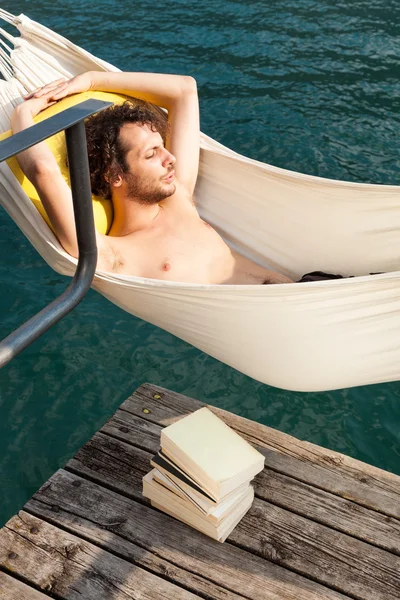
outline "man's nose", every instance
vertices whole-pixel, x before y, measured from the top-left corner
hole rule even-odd
[[[166,149],[166,154],[163,161],[163,166],[171,166],[175,164],[176,160],[175,156],[167,150]]]

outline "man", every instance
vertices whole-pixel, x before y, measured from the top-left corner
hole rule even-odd
[[[97,233],[98,269],[142,277],[205,284],[243,284],[290,283],[290,278],[266,269],[230,249],[217,232],[199,217],[193,198],[199,163],[199,113],[196,83],[191,77],[145,73],[112,73],[95,71],[84,73],[68,81],[58,80],[29,95],[15,110],[12,116],[12,129],[15,134],[32,125],[34,117],[42,110],[68,95],[90,90],[97,90],[122,93],[168,109],[168,131],[163,132],[163,120],[143,104],[136,110],[128,103],[120,107],[107,109],[90,119],[87,125],[89,156],[93,191],[112,198],[114,213],[113,225],[107,236]],[[43,142],[17,156],[21,168],[36,188],[62,246],[74,257],[78,255],[71,193],[47,144]]]

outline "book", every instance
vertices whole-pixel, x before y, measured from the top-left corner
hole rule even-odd
[[[217,501],[210,496],[209,496],[206,491],[201,488],[195,481],[186,474],[170,459],[164,455],[161,448],[158,454],[151,459],[151,465],[163,472],[167,474],[182,485],[188,486],[206,499],[214,503]]]
[[[165,428],[161,433],[161,450],[151,459],[152,471],[143,478],[143,495],[148,498],[154,507],[191,526],[216,540],[223,542],[249,509],[254,498],[254,491],[250,483],[253,478],[264,467],[264,456],[254,448],[205,407],[183,418],[179,421]]]
[[[250,508],[254,498],[254,490],[250,485],[243,495],[238,500],[233,507],[219,520],[210,521],[208,517],[203,515],[198,511],[196,512],[171,491],[165,488],[154,480],[153,471],[143,477],[143,495],[150,499],[152,506],[189,525],[216,540],[222,542],[224,541]]]
[[[198,503],[197,499],[186,492],[176,485],[166,476],[161,473],[156,469],[153,469],[153,479],[156,483],[177,496],[177,501],[181,504],[183,503],[189,509],[204,516],[208,517],[209,521],[218,524],[229,513],[248,491],[249,484],[245,484],[227,496],[225,499],[218,503],[213,503],[207,506]]]
[[[224,497],[218,503],[209,496],[190,479],[184,475],[181,471],[174,468],[169,461],[164,460],[160,455],[155,455],[150,462],[151,466],[155,467],[154,475],[156,479],[158,473],[164,477],[163,484],[170,488],[176,493],[184,496],[189,501],[195,504],[206,515],[210,514],[216,506],[229,501],[234,497],[244,491],[250,485],[247,481]]]
[[[170,425],[161,431],[161,445],[163,456],[177,466],[181,472],[194,481],[209,496],[217,502],[244,483],[249,481],[264,468],[264,456],[249,444],[207,408],[204,407]]]

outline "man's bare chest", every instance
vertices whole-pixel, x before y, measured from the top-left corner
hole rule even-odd
[[[119,238],[115,238],[113,245],[114,262],[112,270],[120,274],[135,275],[143,277],[176,281],[210,283],[219,281],[227,269],[231,268],[232,255],[229,248],[213,228],[198,217],[181,217],[173,222],[166,220],[156,227]]]

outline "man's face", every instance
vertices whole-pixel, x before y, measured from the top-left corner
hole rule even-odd
[[[128,197],[135,199],[145,204],[155,204],[174,194],[176,188],[174,171],[175,157],[165,148],[160,134],[151,130],[150,126],[127,123],[120,129],[120,141],[127,150],[125,160],[130,170],[122,175],[123,183],[126,187],[126,193]]]

